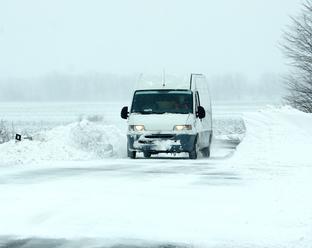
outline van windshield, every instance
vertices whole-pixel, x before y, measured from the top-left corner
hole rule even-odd
[[[176,113],[181,114],[187,114],[193,112],[193,101],[192,92],[188,90],[143,90],[141,91],[136,91],[134,95],[131,111],[131,113],[150,114]]]

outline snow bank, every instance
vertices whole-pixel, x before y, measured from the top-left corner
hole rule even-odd
[[[238,147],[237,151],[231,161],[233,163],[254,169],[267,169],[280,166],[284,167],[297,165],[298,167],[311,166],[312,164],[311,152],[312,146],[312,115],[301,112],[288,106],[276,107],[269,106],[257,112],[249,113],[245,113],[243,117],[244,119],[247,131],[243,141]]]
[[[219,116],[213,120],[213,129],[214,137],[215,139],[226,140],[237,140],[239,143],[243,140],[246,130],[245,124],[243,118],[235,116],[231,116],[227,115],[225,116]]]
[[[59,161],[64,160],[68,161],[73,160],[91,160],[109,157],[124,157],[125,155],[126,148],[124,147],[126,143],[124,133],[114,125],[105,125],[101,123],[93,122],[86,120],[82,120],[82,121],[63,126],[56,127],[48,131],[40,132],[34,135],[32,140],[23,140],[20,142],[11,141],[0,145],[0,165],[22,163],[30,163],[44,161]]]

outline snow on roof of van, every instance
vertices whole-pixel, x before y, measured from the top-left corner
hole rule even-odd
[[[185,76],[186,77],[178,77],[170,75],[166,75],[165,80],[164,80],[162,76],[142,76],[138,82],[136,86],[136,90],[153,89],[190,89],[190,81],[189,77]]]

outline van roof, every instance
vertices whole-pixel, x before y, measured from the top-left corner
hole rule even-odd
[[[168,76],[166,75],[165,81],[162,76],[142,76],[138,82],[136,88],[136,90],[158,89],[190,89],[190,78],[188,77],[184,77]]]
[[[166,76],[165,80],[163,77],[159,76],[141,76],[137,84],[136,89],[137,90],[158,90],[162,89],[167,90],[178,90],[176,89],[192,90],[197,89],[199,85],[201,80],[201,78],[205,78],[204,75],[200,74],[190,74],[188,75],[183,77],[179,77],[170,75],[166,75]]]
[[[165,84],[161,82],[148,82],[143,85],[141,85],[135,89],[140,90],[157,90],[161,89],[166,90],[173,90],[180,89],[189,90],[190,88],[190,84],[188,83],[170,83],[166,82]]]

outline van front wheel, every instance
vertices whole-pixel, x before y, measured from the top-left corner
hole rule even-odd
[[[189,152],[189,158],[192,159],[197,159],[197,152],[195,148],[193,151]]]
[[[128,150],[128,157],[132,159],[135,159],[136,157],[136,151],[132,151]]]
[[[210,146],[208,147],[206,147],[201,150],[203,151],[201,151],[204,157],[209,158],[210,156]]]
[[[197,159],[197,151],[198,149],[197,140],[196,140],[192,151],[190,152],[189,153],[189,158],[192,159]]]
[[[149,152],[145,152],[143,154],[145,159],[146,158],[150,158],[151,157],[151,153]]]

